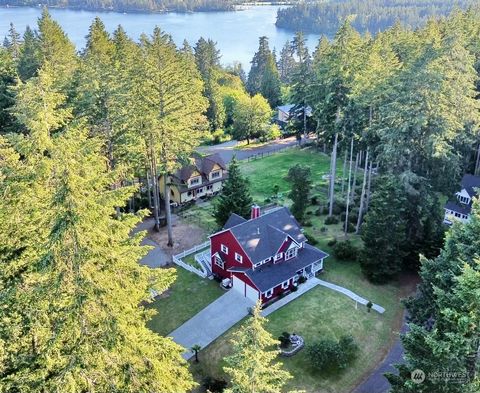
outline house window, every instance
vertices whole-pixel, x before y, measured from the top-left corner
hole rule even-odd
[[[297,255],[297,248],[295,247],[290,249],[285,252],[285,260],[291,259]]]
[[[222,244],[221,246],[221,250],[224,254],[228,255],[228,247],[226,247],[226,246]]]
[[[283,253],[278,253],[280,254],[276,254],[274,258],[274,260],[275,262],[281,259],[283,255]]]
[[[192,195],[192,192],[190,191],[188,191],[187,195],[190,196]]]
[[[217,255],[216,257],[215,255],[214,260],[215,265],[216,265],[222,268],[223,270],[224,268],[224,263]]]
[[[266,292],[265,293],[265,297],[267,298],[271,298],[273,294],[273,289],[271,289]]]
[[[213,189],[213,185],[208,185],[207,188],[207,190],[212,190]]]
[[[239,254],[235,252],[235,260],[240,263],[243,263],[243,257]]]
[[[284,281],[281,285],[282,289],[284,289],[288,288],[289,284],[289,281],[291,280],[286,280],[288,281]]]
[[[220,171],[214,171],[216,172],[212,172],[211,175],[211,179],[215,179],[220,177]]]
[[[190,180],[190,186],[191,186],[195,185],[200,184],[200,177],[196,177],[198,178],[194,178]]]

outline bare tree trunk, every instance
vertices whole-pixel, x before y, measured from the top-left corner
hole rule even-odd
[[[347,160],[348,153],[348,149],[345,149],[344,159],[342,175],[342,186],[341,191],[342,195],[344,194],[345,178],[346,174]]]
[[[373,161],[371,158],[370,163],[368,175],[367,197],[366,199],[365,212],[367,212],[369,208],[370,201],[371,195],[371,181],[373,165]]]
[[[337,151],[338,133],[336,133],[335,136],[334,145],[332,153],[331,162],[330,183],[329,207],[329,216],[333,216],[333,206],[334,202],[335,186],[336,165],[337,155]]]
[[[304,140],[307,141],[307,121],[306,108],[306,104],[304,100],[303,113],[303,126],[304,136]]]
[[[147,168],[146,172],[147,186],[147,192],[148,196],[149,208],[152,208],[153,206],[151,190],[151,185],[149,173],[149,169]]]
[[[165,204],[165,209],[167,228],[168,239],[167,246],[172,248],[174,243],[173,238],[173,231],[171,214],[170,205],[170,185],[168,179],[168,175],[166,172],[164,176]]]
[[[354,169],[352,186],[351,191],[351,195],[348,197],[352,199],[352,204],[355,200],[355,198],[356,180],[358,168],[359,157],[359,153],[357,153],[356,156],[355,169]]]
[[[160,230],[160,198],[158,190],[158,179],[156,165],[156,161],[153,150],[152,148],[150,161],[151,167],[150,169],[151,173],[152,181],[153,203],[153,209],[155,225],[155,229],[158,233]]]
[[[474,175],[479,175],[480,173],[480,142],[478,148],[477,153],[476,164],[475,166]]]
[[[349,173],[348,182],[348,188],[346,202],[346,215],[345,220],[344,231],[345,235],[347,235],[348,223],[349,210],[350,200],[351,178],[352,171],[353,155],[353,136],[351,140],[350,155]]]
[[[365,198],[367,179],[368,165],[368,161],[369,151],[367,150],[366,152],[364,170],[364,174],[362,188],[359,210],[359,211],[356,228],[356,234],[358,234],[362,223]]]

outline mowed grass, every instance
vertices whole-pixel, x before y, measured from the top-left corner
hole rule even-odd
[[[368,288],[371,284],[356,284],[355,289],[363,296],[378,294],[372,297],[388,309],[382,316],[374,311],[368,313],[365,307],[358,305],[346,296],[322,287],[317,287],[272,314],[268,318],[267,328],[275,338],[285,331],[302,335],[306,341],[306,346],[325,337],[337,339],[344,334],[352,334],[360,347],[359,356],[346,370],[336,373],[325,373],[312,367],[306,349],[291,358],[281,358],[285,368],[294,377],[285,388],[285,392],[301,388],[307,392],[346,393],[358,384],[366,372],[374,368],[388,349],[392,340],[396,335],[396,322],[401,312],[399,302],[399,288],[392,286],[385,288]],[[223,359],[231,353],[229,341],[234,331],[240,328],[241,323],[232,328],[223,336],[200,352],[201,364],[192,364],[192,370],[199,382],[206,375],[225,378],[222,368],[225,364]],[[350,278],[359,273],[355,265],[348,263],[343,266],[329,266],[330,271],[339,270]],[[337,274],[332,274],[328,277],[333,283]],[[328,279],[326,275],[320,277]]]
[[[291,185],[286,179],[289,168],[297,164],[301,164],[307,166],[311,169],[313,183],[315,186],[327,184],[327,180],[322,179],[322,176],[328,175],[330,166],[330,157],[311,148],[302,149],[294,148],[273,155],[268,157],[247,162],[241,162],[241,167],[242,173],[250,180],[250,190],[255,202],[263,204],[266,198],[271,198],[273,195],[273,189],[276,184],[279,188],[279,192],[285,196],[290,191]]]
[[[148,326],[153,331],[165,336],[170,333],[224,293],[220,288],[217,282],[212,280],[204,279],[180,267],[176,267],[177,278],[170,288],[163,294],[158,297],[154,302],[147,306],[156,310],[157,314],[149,321]]]

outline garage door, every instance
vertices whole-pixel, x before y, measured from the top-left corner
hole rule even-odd
[[[233,276],[233,289],[237,290],[238,291],[243,295],[245,295],[245,283],[235,276]]]
[[[246,297],[254,301],[255,302],[257,301],[259,297],[258,292],[256,289],[248,285],[246,285]]]
[[[233,275],[233,288],[238,291],[244,296],[256,302],[258,299],[258,291],[254,288],[246,284],[237,277]]]

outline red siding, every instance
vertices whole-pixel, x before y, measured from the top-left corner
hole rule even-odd
[[[238,267],[251,268],[252,264],[248,257],[243,250],[233,235],[230,231],[225,231],[211,236],[210,240],[211,244],[212,268],[212,272],[224,278],[231,278],[231,273],[226,271],[228,269],[232,267]],[[224,269],[222,269],[214,263],[213,256],[217,251],[225,262]],[[242,263],[235,261],[235,252],[241,255],[243,259]],[[221,251],[221,246],[223,243],[228,249],[228,255]]]
[[[282,293],[290,290],[290,289],[292,285],[293,279],[290,279],[289,285],[287,288],[283,289],[282,290],[281,284],[275,287],[273,291],[273,295],[271,297],[267,298],[266,298],[264,294],[261,295],[262,303],[262,304],[272,300],[273,299],[277,297]]]

